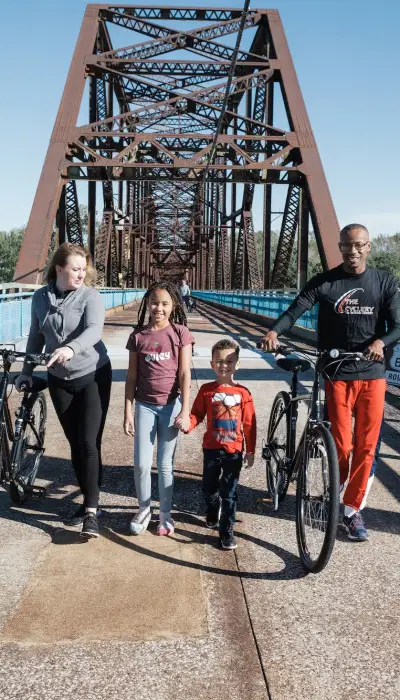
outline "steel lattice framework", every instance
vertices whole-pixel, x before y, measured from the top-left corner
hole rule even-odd
[[[283,287],[297,240],[299,285],[306,279],[309,229],[312,224],[324,268],[336,266],[338,224],[278,11],[267,9],[250,9],[248,0],[242,10],[235,8],[161,7],[89,4],[85,13],[17,265],[15,280],[40,282],[52,240],[87,243],[96,263],[99,284],[144,286],[161,276],[186,276],[194,288],[256,288]],[[282,204],[282,222],[276,258],[271,260],[271,230],[273,193],[276,185],[285,185],[286,203]],[[83,230],[77,194],[88,207],[88,230]],[[113,48],[112,33],[118,31],[127,34],[127,46]],[[262,250],[254,230],[253,213],[263,223]],[[78,116],[86,101],[88,124],[77,126]],[[274,124],[277,99],[286,124]],[[100,210],[101,222],[96,221],[96,210]]]

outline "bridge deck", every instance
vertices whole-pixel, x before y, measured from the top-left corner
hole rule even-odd
[[[261,331],[253,324],[202,306],[189,319],[196,340],[192,388],[193,398],[200,384],[213,378],[209,363],[211,345],[226,334],[236,337],[242,348],[238,378],[253,392],[258,418],[258,454],[254,468],[241,474],[237,530],[239,546],[235,553],[218,550],[215,535],[205,529],[201,491],[201,428],[180,439],[177,455],[174,506],[177,529],[174,538],[156,538],[154,525],[140,539],[126,536],[133,505],[132,444],[122,433],[122,406],[127,357],[124,347],[134,316],[132,309],[107,318],[105,335],[115,371],[112,400],[105,432],[102,539],[82,544],[75,531],[62,525],[62,518],[72,512],[77,491],[68,460],[68,449],[50,405],[47,444],[41,475],[49,496],[24,508],[10,508],[8,494],[0,490],[1,538],[0,637],[0,694],[8,699],[41,698],[63,700],[72,697],[114,700],[134,697],[179,700],[188,698],[230,700],[284,700],[393,699],[399,697],[399,655],[395,641],[398,628],[399,554],[399,413],[395,406],[387,405],[382,459],[365,514],[370,533],[369,543],[353,545],[339,531],[332,559],[326,571],[316,576],[304,576],[297,556],[293,491],[275,516],[265,499],[265,470],[259,454],[273,396],[288,378],[254,351],[254,341]]]

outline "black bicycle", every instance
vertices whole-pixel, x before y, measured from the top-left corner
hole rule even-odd
[[[324,402],[321,395],[321,377],[326,369],[350,359],[359,360],[363,357],[362,353],[344,353],[334,349],[329,351],[301,351],[286,347],[276,351],[284,357],[277,358],[277,366],[292,373],[291,392],[281,391],[275,397],[271,411],[266,442],[263,446],[262,456],[266,461],[267,484],[275,512],[286,495],[290,482],[297,481],[296,494],[296,533],[301,562],[308,572],[318,573],[328,564],[333,548],[337,531],[339,508],[339,469],[336,448],[330,429],[330,424],[324,417]],[[311,394],[298,395],[298,374],[314,368],[314,378]],[[299,401],[308,402],[308,415],[304,429],[296,448],[296,437]],[[309,361],[313,356],[315,363]]]
[[[20,505],[33,493],[45,495],[45,489],[34,485],[41,458],[44,452],[44,444],[47,413],[46,399],[43,392],[47,387],[47,383],[44,379],[32,376],[32,386],[27,386],[24,390],[21,404],[16,412],[15,426],[13,426],[8,402],[11,365],[17,361],[24,361],[37,365],[46,364],[51,356],[47,354],[29,354],[8,348],[0,348],[0,360],[3,366],[3,372],[0,384],[0,483],[8,488],[12,503]]]

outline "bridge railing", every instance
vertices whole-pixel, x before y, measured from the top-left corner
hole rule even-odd
[[[225,291],[212,290],[212,291],[193,290],[193,294],[196,298],[224,305],[228,307],[260,315],[265,317],[278,318],[287,308],[294,299],[296,295],[296,290],[289,290],[281,291],[269,290],[253,291],[255,290],[243,291],[239,290]],[[318,310],[317,306],[311,310],[306,312],[299,320],[298,325],[305,328],[316,330]]]
[[[25,337],[29,334],[31,315],[31,299],[34,291],[28,291],[10,292],[11,287],[15,289],[15,285],[0,285],[0,343],[7,343]],[[104,305],[106,310],[122,306],[142,298],[146,290],[142,289],[103,289],[98,289],[103,299]]]

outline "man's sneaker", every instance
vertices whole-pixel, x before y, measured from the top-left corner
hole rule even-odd
[[[65,523],[70,526],[74,526],[74,527],[82,525],[85,517],[86,509],[84,504],[80,505],[71,518],[66,519]],[[102,512],[100,508],[97,508],[97,514],[96,512],[97,517],[101,516]]]
[[[157,528],[157,535],[162,536],[167,536],[173,534],[175,529],[175,525],[174,521],[169,513],[164,514],[160,513],[160,520],[159,524]]]
[[[146,531],[151,519],[151,512],[150,508],[144,510],[140,510],[132,519],[130,523],[130,530],[131,534],[135,535],[139,535]]]
[[[364,541],[368,540],[368,536],[367,531],[365,527],[361,513],[357,511],[350,517],[344,516],[343,520],[343,524],[348,534],[348,538],[355,541]]]
[[[83,522],[82,530],[80,534],[83,537],[88,539],[91,538],[95,538],[99,537],[99,530],[97,516],[93,513],[90,512],[85,515]]]
[[[237,543],[235,538],[232,532],[230,530],[228,533],[222,534],[220,536],[221,547],[226,550],[233,550],[237,548]]]
[[[212,505],[208,506],[206,517],[206,527],[210,529],[214,529],[218,527],[220,517],[221,509],[221,505],[219,501],[216,505]]]

